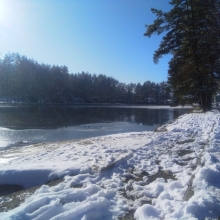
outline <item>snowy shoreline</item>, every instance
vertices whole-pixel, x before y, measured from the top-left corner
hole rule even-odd
[[[181,116],[171,124],[164,125],[156,132],[138,132],[119,134],[86,139],[70,142],[51,143],[34,146],[23,147],[15,152],[9,151],[2,156],[0,171],[0,184],[16,184],[28,188],[38,185],[42,186],[32,195],[25,200],[19,207],[0,214],[0,219],[80,219],[84,220],[99,219],[126,219],[126,215],[134,214],[134,219],[213,219],[220,218],[220,114],[217,110],[203,114],[199,113],[192,113]],[[61,178],[65,179],[56,186],[43,185],[46,182]],[[8,197],[3,195],[0,199],[0,205],[3,206]]]

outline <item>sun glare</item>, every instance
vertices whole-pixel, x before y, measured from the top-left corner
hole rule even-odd
[[[2,34],[3,32],[5,37],[7,35],[11,36],[15,34],[24,35],[24,27],[26,23],[25,23],[27,19],[25,19],[26,5],[26,1],[10,0],[0,0],[0,27],[3,28]]]
[[[1,25],[5,23],[7,23],[7,15],[8,11],[7,13],[6,1],[4,0],[0,0],[0,23]]]
[[[23,14],[25,10],[24,6],[25,4],[25,2],[18,1],[14,0],[0,0],[0,24],[3,25],[11,25],[11,26],[16,24],[21,21],[22,17],[23,19]]]
[[[18,21],[17,10],[17,5],[16,1],[8,0],[0,0],[0,25],[9,28],[13,27]]]

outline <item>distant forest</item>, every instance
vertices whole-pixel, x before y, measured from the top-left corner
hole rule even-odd
[[[138,83],[137,84],[133,83],[128,84],[122,83],[115,79],[102,74],[97,75],[83,72],[74,74],[69,72],[67,66],[60,66],[44,64],[40,64],[36,61],[28,58],[17,53],[8,53],[4,58],[0,60],[0,101],[10,103],[39,103],[43,104],[56,103],[64,103],[68,104],[75,103],[123,103],[146,104],[167,104],[170,97],[170,93],[168,88],[166,82],[156,83],[147,81],[142,84]]]

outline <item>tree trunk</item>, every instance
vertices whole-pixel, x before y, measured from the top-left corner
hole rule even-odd
[[[207,109],[209,112],[212,108],[212,92],[211,91],[207,91]]]
[[[202,91],[200,95],[201,107],[203,111],[203,112],[210,111],[212,108],[212,92],[210,91],[205,90],[207,91]]]

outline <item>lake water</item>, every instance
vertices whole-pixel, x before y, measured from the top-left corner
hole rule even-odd
[[[190,110],[191,109],[186,107],[172,108],[165,106],[123,106],[119,105],[111,106],[67,106],[63,107],[59,106],[34,106],[30,107],[26,106],[8,106],[4,105],[0,107],[0,149],[5,149],[9,147],[13,147],[45,142],[69,140],[85,138],[118,133],[142,131],[152,131],[157,127],[170,121],[171,121]]]

